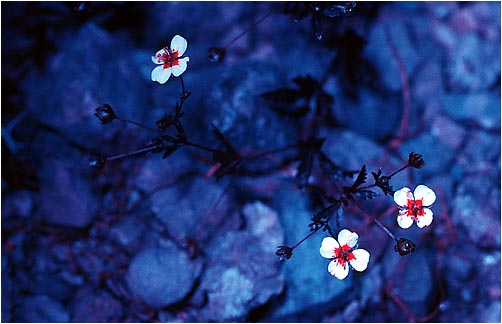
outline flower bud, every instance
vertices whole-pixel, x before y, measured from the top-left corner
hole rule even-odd
[[[95,112],[95,116],[100,120],[102,124],[106,124],[111,122],[112,121],[117,118],[113,110],[110,105],[106,104],[105,104],[101,107],[96,108]]]
[[[279,257],[281,261],[287,259],[291,259],[289,258],[293,255],[292,254],[293,249],[287,246],[280,246],[276,249],[278,250],[274,253]]]
[[[224,48],[214,48],[214,47],[209,49],[209,53],[208,57],[211,62],[218,62],[222,61],[224,56],[225,56],[226,49]]]
[[[106,161],[106,158],[101,156],[92,156],[89,162],[89,166],[92,168],[97,169],[101,169],[104,165]]]
[[[170,126],[174,124],[174,119],[172,115],[170,114],[171,115],[164,114],[164,115],[161,119],[156,121],[156,124],[159,129],[164,131],[165,130],[169,128]]]
[[[415,251],[416,247],[416,246],[412,241],[405,238],[400,238],[397,242],[395,246],[395,251],[399,253],[402,256],[406,255]]]
[[[409,158],[408,165],[414,168],[420,169],[420,168],[424,167],[425,163],[425,162],[422,155],[414,152],[412,152],[409,154]]]

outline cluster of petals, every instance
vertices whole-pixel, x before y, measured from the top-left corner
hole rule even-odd
[[[394,193],[394,200],[400,208],[399,214],[397,220],[399,226],[404,229],[409,228],[415,220],[418,227],[422,228],[431,224],[433,220],[433,213],[431,209],[426,207],[432,206],[436,199],[436,195],[430,188],[424,185],[418,185],[412,194],[410,189],[406,187],[399,190]]]
[[[320,253],[323,258],[333,259],[328,266],[328,270],[330,274],[341,280],[347,277],[349,270],[349,265],[355,270],[360,272],[366,270],[370,256],[369,252],[363,249],[358,249],[358,234],[345,229],[344,229],[339,232],[337,240],[332,237],[325,237],[321,244]]]
[[[176,34],[171,41],[170,47],[165,47],[160,50],[150,59],[155,63],[160,65],[153,69],[151,76],[152,81],[156,81],[162,84],[166,83],[172,74],[176,77],[180,76],[187,68],[187,62],[189,61],[189,57],[183,56],[187,47],[187,41],[182,37]]]

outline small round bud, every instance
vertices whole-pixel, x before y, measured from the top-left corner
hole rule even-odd
[[[406,255],[415,251],[416,247],[416,246],[412,241],[405,238],[400,238],[397,242],[395,246],[395,251],[399,253],[402,256]]]
[[[218,62],[222,61],[224,56],[225,56],[226,49],[224,48],[214,48],[214,47],[209,49],[209,53],[208,57],[211,62]]]
[[[90,160],[89,162],[89,166],[92,168],[97,169],[102,169],[106,161],[106,158],[101,156],[93,156]]]
[[[112,121],[117,118],[113,110],[110,105],[106,104],[103,105],[103,106],[96,108],[95,112],[95,116],[100,120],[102,124],[106,124],[111,122]]]
[[[425,166],[425,162],[422,155],[414,152],[411,152],[409,155],[409,159],[408,163],[411,167],[419,169]]]
[[[287,246],[279,246],[276,251],[275,254],[280,257],[279,258],[280,260],[291,259],[289,258],[293,255],[292,254],[293,249]]]
[[[161,119],[156,121],[156,124],[159,129],[163,131],[167,129],[172,125],[174,124],[174,119],[172,115],[170,114],[171,115],[164,114],[164,115]]]

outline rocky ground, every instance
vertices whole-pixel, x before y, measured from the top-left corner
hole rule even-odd
[[[455,2],[357,3],[351,15],[328,17],[330,12],[307,11],[308,16],[295,22],[294,13],[284,14],[284,2],[83,2],[2,2],[2,322],[278,322],[499,322],[501,293],[500,212],[500,2]],[[113,155],[142,147],[153,137],[149,131],[116,120],[103,126],[94,115],[94,109],[108,102],[119,116],[154,127],[164,113],[173,113],[181,85],[175,76],[162,86],[149,78],[154,65],[149,57],[178,34],[187,39],[188,69],[182,76],[190,95],[184,104],[183,124],[190,140],[213,148],[221,144],[210,130],[214,124],[243,156],[290,145],[308,131],[325,140],[321,151],[341,168],[358,171],[364,163],[371,172],[381,168],[386,175],[403,165],[412,151],[422,154],[427,164],[423,169],[408,169],[391,179],[394,189],[425,184],[435,191],[434,219],[430,227],[402,229],[396,223],[397,207],[391,197],[380,194],[376,199],[360,202],[366,213],[351,205],[344,210],[340,226],[359,233],[359,246],[372,253],[367,270],[339,280],[326,272],[329,261],[318,254],[325,233],[318,232],[295,249],[290,260],[281,260],[274,254],[278,245],[293,245],[308,234],[312,215],[321,209],[313,183],[323,183],[315,171],[305,177],[307,188],[299,188],[300,162],[307,151],[263,155],[218,180],[212,174],[217,165],[211,153],[191,147],[181,148],[165,159],[159,154],[107,162],[102,170],[92,170],[87,163],[93,154]],[[304,100],[302,107],[325,109],[313,120],[292,117],[298,99],[279,97],[286,112],[276,111],[264,94],[281,89],[297,89],[293,78],[310,76],[322,84],[322,102],[318,92]],[[398,237],[407,237],[417,244],[416,252],[402,257],[393,251],[394,242],[370,219],[376,217]],[[208,48],[224,46],[268,13],[267,18],[228,47],[222,62],[209,62]],[[321,20],[322,40],[318,40],[312,26],[314,14]],[[350,186],[354,178],[339,181]]]

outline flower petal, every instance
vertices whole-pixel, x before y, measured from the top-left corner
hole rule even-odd
[[[342,280],[348,276],[349,270],[347,263],[345,263],[342,265],[335,260],[334,260],[329,263],[328,268],[328,272],[332,275],[341,280]]]
[[[413,219],[412,217],[408,215],[407,210],[400,210],[397,219],[398,224],[401,228],[405,229],[409,228],[413,223]]]
[[[169,78],[171,74],[171,68],[165,68],[162,66],[158,66],[153,70],[151,75],[152,79],[152,81],[156,81],[162,84],[166,83]]]
[[[161,66],[157,66],[157,67],[153,69],[151,73],[151,77],[152,81],[157,81],[158,76],[161,72],[163,69],[163,67]]]
[[[428,226],[432,223],[433,219],[433,211],[428,208],[423,208],[424,215],[417,218],[417,226],[421,228]]]
[[[164,49],[160,49],[162,50],[157,51],[155,55],[153,56],[151,56],[152,62],[156,64],[161,64],[165,63],[164,57],[162,56],[165,52]]]
[[[398,205],[402,207],[408,206],[407,205],[409,199],[413,199],[413,195],[411,194],[411,190],[407,187],[403,187],[403,188],[399,190],[394,193],[394,200],[396,203]]]
[[[351,248],[357,245],[358,238],[358,234],[354,232],[352,232],[346,229],[344,229],[339,232],[338,237],[338,241],[341,246],[342,246],[346,244]]]
[[[363,249],[357,249],[352,252],[355,258],[355,259],[350,260],[349,263],[354,269],[355,270],[360,272],[365,270],[366,269],[369,262],[370,255],[369,252]]]
[[[423,199],[422,201],[422,205],[424,206],[428,206],[432,205],[435,201],[436,200],[436,196],[434,192],[428,187],[424,185],[418,185],[414,191],[414,196],[416,200]]]
[[[335,257],[335,253],[334,250],[339,247],[338,243],[334,238],[330,237],[325,237],[321,243],[320,254],[325,258],[333,259]]]
[[[172,66],[172,74],[176,77],[177,77],[183,73],[187,68],[187,62],[189,61],[189,57],[185,57],[185,58],[178,60],[178,65],[176,65]]]
[[[172,40],[171,43],[170,49],[173,51],[177,51],[178,52],[178,56],[181,57],[185,52],[187,47],[187,43],[186,39],[185,39],[179,35],[175,35]]]

